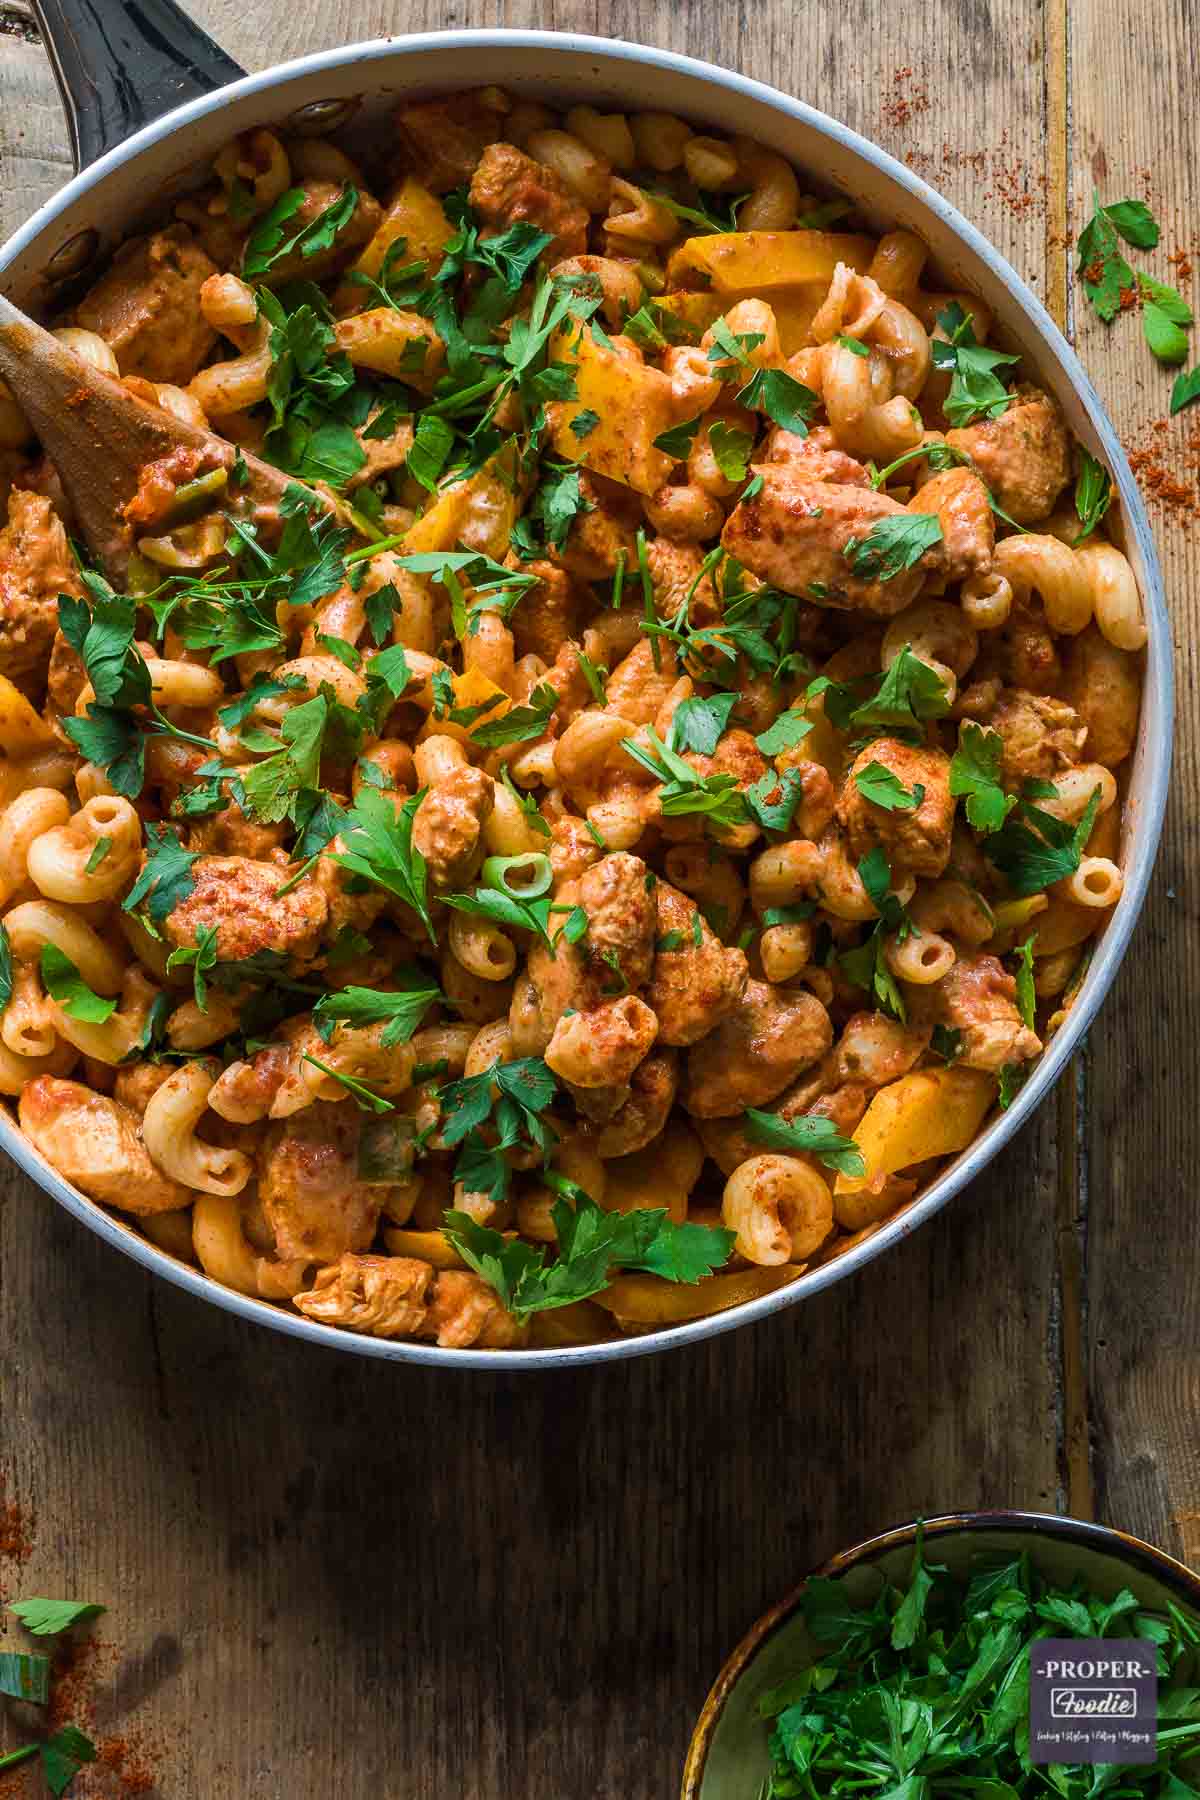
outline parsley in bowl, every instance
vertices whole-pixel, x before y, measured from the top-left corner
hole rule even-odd
[[[899,1529],[841,1555],[756,1626],[730,1660],[709,1697],[689,1753],[682,1800],[1010,1800],[1049,1793],[1065,1800],[1147,1796],[1147,1800],[1193,1800],[1200,1743],[1200,1581],[1166,1555],[1104,1527],[1040,1515],[986,1514],[949,1517]],[[1139,1764],[1035,1763],[1030,1755],[1030,1657],[1039,1639],[1143,1640],[1158,1674],[1157,1758]]]

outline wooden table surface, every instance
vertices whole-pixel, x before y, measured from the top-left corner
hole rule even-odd
[[[385,1366],[294,1344],[185,1297],[104,1247],[10,1169],[0,1173],[0,1458],[8,1499],[32,1522],[32,1557],[0,1562],[2,1589],[104,1600],[97,1734],[142,1733],[156,1793],[177,1800],[368,1800],[670,1800],[693,1718],[725,1653],[768,1603],[835,1548],[914,1513],[983,1505],[1055,1509],[1110,1520],[1200,1564],[1200,1269],[1197,1262],[1197,736],[1192,723],[1200,557],[1178,522],[1157,521],[1175,623],[1181,721],[1168,826],[1147,910],[1098,1030],[1035,1124],[941,1217],[859,1276],[765,1324],[681,1353],[567,1375],[444,1373]],[[1108,199],[1149,193],[1165,232],[1153,269],[1198,229],[1189,0],[849,0],[720,8],[701,0],[473,0],[465,6],[366,0],[195,0],[194,13],[247,68],[381,32],[472,24],[573,28],[687,51],[771,82],[843,119],[925,173],[1001,248],[1073,334],[1124,438],[1144,443],[1169,389],[1129,318],[1107,331],[1080,306],[1068,252],[1097,181]],[[69,176],[67,140],[48,66],[36,42],[0,35],[0,238]],[[123,1791],[108,1772],[79,1782],[81,1795]],[[0,0],[0,22],[19,20],[19,0]]]

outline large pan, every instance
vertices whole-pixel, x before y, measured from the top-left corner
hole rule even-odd
[[[24,1140],[6,1113],[0,1115],[0,1148],[74,1216],[146,1267],[220,1307],[298,1337],[373,1357],[458,1368],[521,1369],[609,1360],[686,1344],[765,1316],[840,1280],[911,1233],[977,1176],[1046,1098],[1093,1020],[1124,955],[1146,893],[1163,817],[1171,754],[1172,676],[1170,636],[1160,573],[1145,512],[1119,441],[1075,355],[1029,288],[969,223],[912,172],[838,122],[770,88],[699,61],[626,43],[540,32],[475,30],[386,39],[324,52],[248,77],[165,0],[40,0],[41,18],[65,98],[81,172],[0,250],[3,291],[32,311],[53,305],[56,293],[109,251],[157,199],[177,188],[236,131],[290,120],[292,129],[353,116],[355,134],[386,116],[399,94],[463,88],[498,81],[523,96],[622,107],[664,109],[765,140],[856,202],[876,223],[908,226],[925,238],[949,283],[976,291],[993,310],[1004,333],[1059,400],[1075,433],[1116,475],[1125,545],[1142,585],[1150,628],[1143,716],[1126,811],[1126,890],[1098,947],[1073,1013],[1015,1103],[906,1212],[859,1246],[773,1295],[681,1327],[596,1346],[511,1353],[453,1351],[344,1334],[235,1293],[176,1261],[73,1189]]]

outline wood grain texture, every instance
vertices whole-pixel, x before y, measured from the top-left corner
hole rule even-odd
[[[107,1600],[118,1666],[100,1693],[100,1730],[139,1727],[162,1741],[157,1792],[174,1800],[324,1800],[325,1796],[482,1800],[668,1800],[707,1683],[742,1630],[797,1577],[837,1547],[913,1513],[957,1506],[1086,1504],[1091,1424],[1108,1516],[1160,1538],[1200,1484],[1185,1447],[1163,1448],[1193,1399],[1183,1353],[1189,1320],[1146,1305],[1150,1282],[1178,1274],[1172,1231],[1140,1224],[1152,1197],[1142,1188],[1122,1198],[1122,1170],[1187,1163],[1188,1133],[1163,1074],[1192,1054],[1187,995],[1176,978],[1188,922],[1161,897],[1087,1074],[1100,1122],[1076,1143],[1073,1085],[950,1211],[860,1277],[766,1325],[681,1354],[568,1376],[437,1374],[381,1367],[260,1334],[151,1280],[86,1234],[11,1170],[0,1177],[0,1462],[12,1497],[37,1510],[35,1554],[23,1570],[0,1565],[9,1592],[72,1592]],[[741,10],[643,0],[458,5],[202,0],[196,16],[246,67],[389,30],[495,24],[586,30],[684,50],[777,84],[841,117],[914,165],[976,221],[1061,313],[1068,296],[1061,237],[1069,122],[1067,68],[1083,5],[1106,37],[1103,1],[944,0],[905,10],[869,0],[799,11],[780,0]],[[65,177],[65,139],[48,71],[37,49],[0,39],[0,230],[7,232]],[[1084,1267],[1091,1279],[1092,1376],[1106,1382],[1092,1421],[1085,1352]],[[1136,1145],[1127,1124],[1131,1056],[1146,1121]],[[1170,1039],[1148,997],[1169,995]],[[1120,415],[1130,396],[1124,381],[1108,395]]]
[[[1200,970],[1195,923],[1198,900],[1196,820],[1200,770],[1196,724],[1198,520],[1188,529],[1152,510],[1175,632],[1177,728],[1171,800],[1156,875],[1134,954],[1119,981],[1087,1062],[1091,1118],[1081,1143],[1087,1173],[1079,1204],[1087,1238],[1089,1346],[1098,1506],[1193,1562],[1200,1561],[1200,1445],[1195,1426],[1200,1397],[1198,1224],[1192,1171],[1197,1145],[1195,1036],[1200,1024]],[[1118,0],[1103,9],[1081,8],[1072,20],[1073,124],[1072,199],[1077,231],[1090,209],[1093,185],[1104,199],[1148,195],[1163,227],[1162,243],[1153,253],[1130,253],[1135,264],[1171,284],[1179,279],[1167,256],[1195,245],[1200,200],[1190,108],[1175,76],[1195,23],[1186,0],[1154,0],[1152,30],[1135,0]],[[1165,445],[1164,460],[1186,474],[1187,442],[1200,423],[1194,411],[1184,413],[1162,434],[1151,428],[1167,414],[1171,375],[1155,365],[1133,316],[1104,328],[1081,300],[1076,323],[1083,357],[1128,443]],[[1146,97],[1144,105],[1126,103],[1134,91]]]

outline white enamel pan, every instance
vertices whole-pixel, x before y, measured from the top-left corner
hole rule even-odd
[[[1161,577],[1146,513],[1118,438],[1076,357],[1034,294],[973,226],[908,169],[835,120],[768,87],[699,61],[627,43],[538,31],[472,30],[393,38],[326,51],[248,77],[165,0],[44,0],[38,9],[64,94],[81,172],[0,250],[0,287],[27,310],[44,311],[146,216],[147,208],[190,183],[197,169],[236,132],[270,123],[297,129],[350,120],[356,139],[376,121],[383,132],[399,98],[498,83],[519,96],[617,109],[656,108],[766,141],[826,188],[845,193],[878,226],[910,227],[927,242],[947,284],[977,292],[994,312],[1003,336],[1058,399],[1074,432],[1113,472],[1120,498],[1120,529],[1144,596],[1150,631],[1140,738],[1129,778],[1123,896],[1101,940],[1070,1018],[1015,1102],[901,1215],[855,1248],[771,1295],[687,1325],[594,1346],[507,1353],[455,1351],[340,1332],[232,1291],[177,1261],[71,1187],[41,1158],[0,1108],[0,1148],[81,1223],[158,1275],[249,1321],[359,1355],[451,1368],[534,1369],[636,1356],[690,1343],[765,1317],[843,1279],[911,1233],[964,1189],[1017,1133],[1050,1092],[1088,1030],[1125,954],[1146,894],[1163,818],[1170,765],[1173,705],[1171,643]]]

